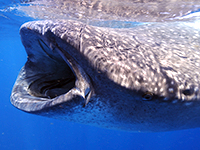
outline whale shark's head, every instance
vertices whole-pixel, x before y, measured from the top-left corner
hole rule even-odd
[[[103,28],[91,26],[75,21],[68,21],[60,20],[52,21],[46,20],[44,21],[28,22],[21,27],[20,31],[22,42],[28,55],[26,63],[20,72],[11,95],[11,101],[14,106],[24,111],[61,119],[110,128],[135,131],[164,131],[182,129],[196,127],[200,127],[199,114],[200,116],[199,67],[199,30],[180,23],[162,23],[143,25],[134,28],[126,29],[119,29]]]

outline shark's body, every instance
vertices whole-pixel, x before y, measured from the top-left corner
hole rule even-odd
[[[20,32],[22,40],[28,55],[28,59],[25,65],[22,69],[14,86],[11,96],[11,101],[14,106],[22,110],[40,115],[108,128],[132,131],[164,131],[175,130],[200,127],[200,91],[199,93],[200,77],[199,73],[200,67],[200,43],[199,30],[182,23],[160,23],[143,25],[128,29],[119,29],[103,28],[91,26],[75,21],[65,21],[63,20],[51,21],[46,20],[26,23],[22,26]]]

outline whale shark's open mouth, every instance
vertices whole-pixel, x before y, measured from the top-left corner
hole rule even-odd
[[[53,106],[69,101],[75,97],[81,97],[85,100],[83,104],[84,106],[88,103],[93,91],[92,85],[89,77],[80,66],[77,62],[67,51],[69,49],[76,49],[68,43],[59,39],[51,31],[47,31],[44,35],[38,34],[37,32],[33,31],[28,28],[22,28],[20,32],[23,44],[27,52],[28,58],[26,63],[24,67],[22,68],[14,87],[11,96],[11,103],[18,108],[28,112],[33,111],[37,111],[49,107]],[[57,43],[58,39],[60,43]]]
[[[54,71],[53,73],[37,75],[37,78],[39,79],[35,79],[34,80],[35,76],[29,78],[32,78],[32,80],[29,86],[28,87],[28,92],[32,95],[34,96],[47,98],[51,99],[68,92],[71,89],[75,86],[76,76],[69,66],[62,62],[60,62],[60,64],[56,70],[56,72]],[[38,44],[41,46],[41,50],[43,50],[47,55],[47,57],[51,58],[50,61],[56,61],[55,59],[51,57],[49,53],[47,52],[49,48],[42,40],[38,40]],[[27,65],[32,65],[31,61],[28,62]]]

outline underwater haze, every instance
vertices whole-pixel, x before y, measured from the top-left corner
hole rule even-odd
[[[167,132],[146,133],[134,132],[129,132],[99,128],[91,126],[43,117],[22,112],[10,104],[10,94],[17,76],[27,57],[25,50],[20,40],[19,29],[22,24],[29,21],[35,20],[39,18],[44,19],[43,16],[40,18],[38,13],[36,18],[30,16],[30,14],[26,15],[19,11],[18,8],[20,1],[4,0],[0,0],[0,84],[0,96],[1,94],[0,103],[0,150],[103,150],[147,150],[151,149],[158,150],[175,150],[179,149],[184,150],[196,150],[200,149],[199,139],[200,141],[200,128]],[[126,25],[130,26],[130,21]],[[115,27],[115,24],[110,25]],[[95,21],[90,24],[97,22]]]

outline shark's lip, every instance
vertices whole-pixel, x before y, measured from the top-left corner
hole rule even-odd
[[[84,99],[83,107],[86,106],[94,92],[92,84],[88,75],[84,71],[74,58],[71,57],[69,53],[55,42],[50,41],[46,41],[45,35],[42,36],[36,32],[31,30],[28,28],[22,28],[21,31],[22,40],[25,47],[28,55],[28,59],[25,65],[21,70],[18,77],[13,89],[11,96],[11,103],[16,107],[24,111],[30,112],[39,111],[43,109],[67,102],[75,98],[76,97],[80,97]],[[30,40],[23,40],[23,31],[26,35],[29,32],[35,32],[35,36],[33,37],[33,41],[35,45],[29,48]],[[53,33],[47,32],[47,36],[51,34],[53,37]],[[49,68],[44,68],[45,65],[51,65],[47,67]],[[56,67],[57,71],[52,72]],[[56,53],[56,56],[52,55],[52,53]],[[66,65],[65,69],[61,68]],[[38,56],[34,55],[37,54]]]
[[[92,84],[89,77],[80,66],[67,52],[57,45],[56,45],[55,49],[56,49],[63,59],[69,66],[73,72],[76,77],[76,80],[74,89],[79,91],[85,100],[85,104],[86,106],[89,101],[94,91],[93,90]]]

